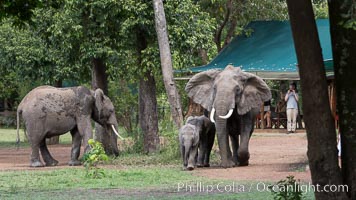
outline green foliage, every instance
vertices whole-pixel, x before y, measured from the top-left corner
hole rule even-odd
[[[341,22],[339,22],[339,25],[345,28],[346,29],[351,29],[356,30],[356,19],[349,19]]]
[[[314,14],[317,19],[325,19],[329,17],[328,9],[328,5],[326,0],[314,0],[313,3]]]
[[[41,42],[38,38],[32,37],[30,32],[25,30],[20,30],[15,27],[11,25],[13,20],[9,19],[3,21],[0,25],[0,71],[2,72],[0,78],[0,98],[10,98],[16,96],[16,93],[19,87],[19,83],[25,78],[20,75],[25,72],[30,68],[35,69],[35,66],[39,63],[43,56],[43,50]]]
[[[91,148],[89,152],[85,153],[82,158],[83,163],[84,161],[84,166],[86,170],[86,177],[95,178],[100,178],[105,177],[105,173],[104,170],[99,168],[98,164],[109,161],[109,157],[105,154],[105,151],[101,143],[92,139],[89,139],[88,143],[90,147]]]
[[[248,1],[236,0],[232,1],[228,0],[201,0],[197,3],[215,19],[215,23],[210,25],[214,26],[213,32],[210,33],[210,37],[214,38],[214,42],[217,44],[229,43],[229,36],[235,36],[243,33],[246,25],[250,22],[256,20],[284,20],[288,18],[287,6],[285,1],[275,0],[252,0]],[[221,28],[222,28],[221,34],[221,38],[217,37]]]
[[[160,124],[160,134],[165,141],[161,141],[165,146],[162,148],[160,154],[162,162],[167,163],[177,163],[177,161],[180,161],[180,155],[179,146],[178,131],[175,125],[168,117],[170,117],[168,112],[167,118],[166,119],[161,121]]]
[[[0,116],[0,126],[4,127],[5,128],[16,127],[16,117],[14,116]]]
[[[2,0],[0,3],[0,20],[5,17],[16,17],[16,22],[17,24],[21,24],[25,23],[22,21],[29,21],[32,15],[32,11],[35,7],[39,6],[41,1],[37,0],[19,0],[15,1],[9,0]]]
[[[273,185],[269,188],[273,195],[275,200],[302,200],[303,198],[303,192],[300,188],[300,184],[299,181],[295,180],[294,176],[287,176],[286,179],[285,179],[278,181],[276,185]]]
[[[113,103],[118,117],[118,121],[120,125],[124,127],[125,131],[130,134],[135,131],[138,112],[138,107],[137,103],[138,97],[137,85],[133,82],[129,82],[123,79],[116,81],[109,81],[109,96]]]

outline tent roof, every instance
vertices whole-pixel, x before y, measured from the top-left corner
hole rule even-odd
[[[209,64],[202,66],[190,68],[188,71],[195,73],[212,69],[223,69],[226,65],[231,64],[235,66],[240,66],[243,71],[254,73],[265,79],[299,79],[296,56],[291,29],[289,21],[256,21],[251,23],[247,26],[247,30],[251,29],[252,33],[248,36],[242,35],[234,38],[229,45],[224,48]],[[333,72],[332,52],[328,19],[319,19],[316,20],[322,51],[325,67],[326,67],[327,75],[332,76]]]

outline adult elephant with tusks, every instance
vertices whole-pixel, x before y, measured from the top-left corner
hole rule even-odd
[[[264,101],[271,99],[271,93],[269,88],[265,82],[260,78],[250,73],[243,72],[239,67],[235,67],[229,65],[223,70],[211,70],[198,73],[191,78],[187,84],[185,89],[189,96],[197,103],[201,105],[210,112],[210,120],[215,123],[216,130],[221,159],[221,166],[225,168],[236,166],[244,166],[248,165],[249,159],[249,143],[250,137],[254,129],[254,121],[256,116],[259,112],[260,107]],[[230,148],[228,135],[231,139],[232,149],[232,154]]]
[[[114,150],[113,155],[118,156],[117,137],[120,137],[117,131],[118,125],[113,104],[109,98],[105,96],[101,88],[94,91],[82,86],[67,88],[57,88],[49,86],[40,86],[29,92],[23,99],[19,105],[17,111],[17,140],[19,143],[19,134],[20,118],[21,114],[26,126],[28,141],[30,142],[32,150],[30,162],[30,167],[39,167],[43,166],[39,156],[40,150],[46,166],[54,166],[58,164],[58,161],[54,159],[48,151],[45,139],[48,138],[70,132],[72,136],[72,142],[71,159],[68,164],[72,166],[81,164],[78,159],[80,154],[80,147],[83,140],[86,153],[91,148],[88,145],[88,140],[93,137],[91,119],[100,124],[109,134],[102,136],[110,138],[110,142],[102,145],[111,145]]]

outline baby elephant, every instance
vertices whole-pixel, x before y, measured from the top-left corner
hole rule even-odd
[[[215,127],[213,123],[205,116],[200,116],[194,117],[190,116],[187,120],[186,124],[180,129],[179,134],[180,145],[181,153],[183,161],[183,169],[193,170],[195,166],[200,167],[210,167],[209,163],[210,153],[214,142],[215,134]],[[197,151],[199,147],[199,152]]]

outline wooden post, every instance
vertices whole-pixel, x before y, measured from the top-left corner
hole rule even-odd
[[[264,112],[264,104],[262,104],[261,109],[261,114],[260,112],[261,118],[261,127],[260,125],[261,129],[264,129],[265,127]]]
[[[9,110],[8,104],[8,100],[6,97],[4,100],[4,111],[7,112],[5,111]]]

